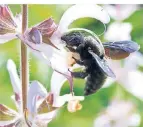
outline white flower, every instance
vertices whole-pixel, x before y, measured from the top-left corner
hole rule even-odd
[[[10,126],[20,126],[24,125],[26,127],[27,125],[30,126],[39,127],[44,126],[46,127],[49,122],[53,119],[56,114],[57,110],[58,109],[63,106],[66,102],[71,102],[72,100],[83,101],[84,99],[84,97],[73,96],[72,94],[67,94],[62,96],[58,96],[60,95],[60,90],[64,82],[65,78],[63,78],[60,74],[56,72],[52,75],[51,84],[52,89],[51,92],[48,93],[42,84],[41,84],[37,81],[33,81],[29,86],[28,90],[27,103],[27,108],[23,114],[22,109],[22,90],[20,80],[18,76],[16,71],[16,67],[13,61],[12,60],[8,60],[7,67],[10,77],[13,88],[14,94],[12,97],[16,105],[17,109],[17,111],[15,111],[2,104],[0,104],[0,125],[1,127]],[[58,89],[54,89],[55,85],[57,88]],[[58,82],[54,82],[57,80],[58,78]]]
[[[80,18],[87,17],[95,18],[95,19],[99,20],[104,24],[109,22],[110,20],[109,16],[108,15],[104,9],[97,5],[75,5],[71,7],[70,7],[62,16],[58,26],[56,26],[54,22],[51,18],[47,20],[46,20],[30,29],[27,30],[24,34],[25,35],[17,35],[32,51],[33,53],[41,59],[42,59],[56,71],[62,74],[69,80],[71,86],[72,88],[72,78],[71,74],[69,70],[69,66],[67,61],[68,57],[67,51],[65,50],[63,45],[61,42],[61,37],[64,33],[68,31],[68,28],[71,23],[76,20]],[[50,35],[48,31],[52,31],[50,33]],[[46,31],[47,33],[45,37],[45,35]],[[84,10],[86,9],[87,11]],[[70,70],[72,69],[71,67]]]
[[[111,17],[115,20],[120,20],[118,21],[123,20],[127,18],[131,15],[137,10],[139,9],[139,6],[137,5],[129,4],[131,5],[127,4],[121,4],[123,5],[120,4],[116,5],[105,5],[104,7],[108,12]]]
[[[110,18],[107,12],[101,7],[97,5],[87,4],[88,5],[81,4],[83,5],[75,5],[71,7],[65,12],[61,18],[60,23],[59,21],[59,25],[56,32],[54,32],[54,33],[51,38],[51,39],[55,41],[58,38],[56,37],[60,37],[63,34],[68,31],[68,28],[71,23],[76,20],[80,18],[88,17],[93,18],[94,18],[101,21],[101,22],[105,24],[108,23],[109,23],[110,19]],[[59,43],[58,41],[57,43]]]
[[[123,127],[134,126],[138,126],[140,123],[140,115],[136,113],[134,109],[135,109],[134,105],[131,102],[119,100],[113,100],[111,103],[104,112],[103,112],[95,119],[94,123],[94,127]]]
[[[30,48],[33,53],[41,59],[43,60],[57,72],[62,74],[67,78],[69,82],[71,87],[71,92],[73,88],[73,81],[71,73],[69,70],[68,57],[67,51],[64,48],[64,47],[61,42],[61,37],[64,33],[68,31],[68,28],[71,23],[77,19],[87,17],[94,18],[101,21],[104,24],[109,22],[110,18],[107,13],[104,9],[97,5],[75,5],[71,7],[70,7],[63,15],[60,21],[58,26],[57,26],[52,18],[49,18],[31,28],[27,29],[25,33],[23,34],[18,34],[18,32],[21,32],[21,24],[20,26],[16,24],[17,20],[18,19],[14,18],[10,10],[7,6],[4,6],[4,12],[3,10],[3,6],[0,6],[1,8],[1,12],[0,23],[5,23],[4,27],[7,34],[1,35],[1,39],[4,39],[5,35],[7,35],[12,32],[12,37],[16,35],[19,38]],[[7,33],[7,27],[10,29]],[[6,14],[6,16],[5,17],[2,15]],[[7,19],[7,15],[9,20],[8,21]],[[9,24],[7,25],[7,20],[8,22]],[[72,68],[69,69],[72,70]],[[84,10],[86,9],[87,11]],[[2,40],[1,43],[3,42]]]
[[[120,62],[116,61],[110,60],[107,62],[111,64],[110,65],[112,69],[112,71],[113,69],[116,75],[116,81],[118,82],[129,92],[140,99],[143,100],[143,91],[142,93],[143,85],[142,86],[143,78],[143,73],[136,69],[140,66],[143,66],[143,55],[141,53],[137,52],[136,52],[132,54],[127,58],[125,59],[123,65],[124,63],[123,67],[122,67]],[[111,85],[115,80],[111,79],[109,79],[104,85],[104,87],[107,87]]]
[[[15,18],[13,15],[10,9],[7,5],[0,5],[0,44],[2,44],[11,40],[17,37],[15,36],[16,34],[21,32],[21,28],[22,24],[21,26],[22,23],[21,16],[20,14],[15,16]]]
[[[143,79],[143,73],[138,70],[137,71],[138,66],[143,66],[143,55],[140,53],[138,52],[133,54],[125,60],[124,64],[124,68],[122,69],[121,70],[118,74],[118,79],[117,79],[119,83],[123,84],[123,86],[124,88],[135,96],[142,100],[143,100],[143,95],[142,91],[143,87],[142,85]],[[125,75],[126,75],[126,78],[122,77]]]
[[[131,40],[131,35],[130,34],[132,30],[132,25],[129,23],[114,22],[110,25],[109,26],[107,30],[107,31],[104,36],[106,40],[110,41],[114,41],[119,40],[117,41],[124,40]]]

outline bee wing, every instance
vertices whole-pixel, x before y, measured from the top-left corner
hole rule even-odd
[[[110,77],[115,78],[116,77],[114,73],[108,65],[106,61],[107,60],[102,59],[94,53],[90,51],[89,52],[93,57],[98,65],[102,71],[104,73],[106,73],[104,74]]]
[[[116,42],[107,42],[103,43],[103,44],[105,51],[106,56],[110,57],[111,59],[115,59],[117,60],[125,58],[129,56],[130,54],[131,53],[136,51],[139,50],[140,46],[136,43],[132,41],[118,41]]]

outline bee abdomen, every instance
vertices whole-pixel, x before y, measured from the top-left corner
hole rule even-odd
[[[108,76],[106,76],[102,73],[95,72],[97,73],[90,74],[88,75],[85,88],[84,91],[84,95],[86,95],[86,96],[94,93],[99,89],[101,88],[105,81],[107,77]]]

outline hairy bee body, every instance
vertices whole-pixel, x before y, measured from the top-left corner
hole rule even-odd
[[[86,71],[88,74],[85,87],[84,91],[84,95],[88,95],[94,93],[99,89],[101,88],[105,81],[107,77],[98,66],[94,60],[89,59],[89,65],[84,66],[86,67]]]
[[[96,71],[95,69],[93,73],[88,75],[87,77],[86,84],[84,91],[84,95],[89,95],[96,92],[96,91],[102,87],[107,77],[102,71],[101,73],[101,71],[98,67]]]
[[[83,78],[87,77],[86,83],[84,91],[84,95],[88,95],[94,93],[99,89],[101,88],[105,81],[107,77],[101,69],[96,62],[94,58],[89,52],[89,50],[92,51],[94,50],[94,54],[95,53],[101,56],[101,60],[103,56],[102,52],[101,54],[98,49],[94,45],[93,41],[90,41],[94,38],[88,37],[86,38],[85,39],[84,43],[80,44],[76,49],[75,52],[79,53],[81,59],[79,60],[76,59],[76,61],[77,63],[85,66],[85,70],[83,72],[79,72],[73,73],[73,76],[76,78]]]
[[[115,59],[120,60],[118,59],[123,59],[129,56],[130,54],[131,53],[136,51],[139,50],[139,45],[136,43],[132,41],[124,41],[110,42],[106,42],[102,44],[96,35],[88,31],[86,31],[82,29],[78,29],[76,30],[74,29],[72,30],[61,37],[61,40],[66,43],[66,47],[72,52],[80,55],[80,58],[78,59],[73,57],[74,60],[75,58],[76,63],[85,66],[85,70],[82,72],[72,72],[74,78],[83,78],[87,77],[86,83],[85,87],[84,92],[85,95],[89,95],[94,93],[99,89],[101,88],[105,81],[107,77],[110,77],[115,78],[115,75],[108,65],[108,64],[106,61],[105,55],[111,58],[111,59]],[[91,34],[87,34],[87,32],[89,33]]]

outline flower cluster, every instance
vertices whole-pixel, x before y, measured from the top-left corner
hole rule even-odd
[[[0,126],[8,127],[17,126],[27,126],[25,125],[38,127],[41,126],[47,126],[47,123],[51,121],[54,117],[56,114],[57,110],[61,107],[67,102],[68,102],[67,108],[70,112],[74,112],[81,109],[82,108],[79,102],[84,100],[84,97],[80,96],[74,96],[71,94],[66,94],[62,96],[61,96],[56,93],[60,93],[60,88],[64,81],[63,82],[63,77],[59,74],[55,72],[53,73],[51,81],[51,89],[53,89],[53,91],[48,93],[41,83],[35,80],[30,85],[29,83],[28,91],[27,108],[23,115],[22,108],[22,88],[20,80],[18,75],[17,72],[15,64],[12,60],[8,60],[7,65],[7,67],[10,77],[14,93],[15,94],[11,97],[14,101],[17,108],[17,111],[15,111],[6,106],[2,104],[0,104]],[[58,82],[55,82],[55,75],[58,80]],[[58,88],[54,90],[53,87],[57,86],[56,87]]]
[[[27,28],[24,33],[22,33],[21,14],[17,15],[14,17],[11,11],[7,5],[0,5],[0,44],[7,42],[12,39],[17,38],[21,40],[28,48],[35,55],[53,69],[53,72],[50,84],[51,86],[50,92],[46,90],[41,83],[36,80],[29,83],[27,95],[27,107],[23,114],[22,107],[22,89],[21,82],[18,75],[16,71],[16,66],[12,60],[8,60],[7,65],[7,70],[8,70],[13,88],[14,94],[12,97],[17,107],[17,112],[4,105],[0,103],[0,126],[4,127],[19,126],[23,125],[28,127],[35,126],[33,127],[46,126],[53,119],[57,112],[59,108],[63,106],[67,101],[67,108],[69,112],[75,112],[83,107],[79,102],[84,100],[84,96],[78,96],[74,95],[73,86],[73,69],[76,69],[82,66],[77,65],[77,61],[72,57],[72,52],[68,52],[65,48],[65,46],[61,39],[64,34],[72,31],[73,29],[69,29],[69,25],[74,21],[80,18],[88,17],[93,18],[98,20],[104,24],[107,24],[110,20],[108,13],[104,9],[97,5],[74,5],[67,9],[61,18],[61,19],[57,25],[52,18],[48,18],[30,28]],[[92,31],[86,29],[80,28],[75,28],[74,30],[83,30],[94,36],[96,41],[96,47],[99,51],[99,53],[91,53],[90,50],[93,50],[88,46],[90,55],[94,58],[99,67],[99,72],[103,73],[106,76],[115,77],[111,70],[106,63],[106,56],[113,58],[115,52],[119,57],[123,58],[127,57],[129,54],[139,49],[139,46],[135,43],[133,43],[132,48],[127,46],[131,44],[127,42],[129,41],[124,41],[126,48],[122,50],[122,46],[114,50],[114,43],[112,42],[102,44],[101,42]],[[131,30],[131,26],[128,24],[123,24],[117,23],[112,25],[113,30],[119,27],[121,30],[129,34]],[[60,91],[63,85],[66,80],[68,80],[70,85],[70,94],[60,95]],[[110,27],[105,35],[105,39],[113,41],[115,36],[111,36],[112,30]],[[122,38],[117,38],[117,40],[122,40],[126,38],[130,39],[130,35],[128,34]],[[127,32],[124,30],[126,25]],[[119,45],[120,41],[115,44]],[[120,36],[118,32],[116,36]],[[123,52],[123,56],[119,54]],[[112,45],[110,50],[109,46]],[[99,56],[96,55],[99,54]]]
[[[111,103],[107,108],[107,109],[100,114],[99,115],[95,120],[94,123],[94,127],[100,127],[98,126],[103,127],[107,126],[110,127],[116,127],[123,126],[121,127],[135,126],[139,126],[140,120],[140,115],[136,112],[134,104],[128,101],[118,100],[119,99],[114,99],[114,101],[113,99]]]
[[[100,6],[96,5],[75,5],[69,8],[63,15],[58,26],[51,17],[32,27],[27,29],[23,34],[21,33],[22,29],[22,21],[20,13],[14,17],[10,9],[7,5],[0,5],[0,43],[2,44],[11,40],[15,38],[19,38],[36,56],[45,61],[48,65],[52,67],[54,71],[52,75],[51,82],[51,88],[50,92],[47,92],[43,85],[36,80],[29,84],[28,90],[27,103],[27,110],[26,108],[23,114],[22,109],[22,91],[21,82],[18,75],[16,71],[16,66],[12,60],[8,60],[7,67],[10,77],[13,88],[14,94],[12,97],[17,107],[17,112],[4,105],[0,103],[0,126],[5,127],[18,126],[22,126],[22,125],[30,127],[31,126],[47,126],[47,123],[53,119],[56,114],[57,110],[68,101],[67,108],[69,112],[74,112],[82,108],[80,101],[84,100],[84,96],[75,96],[73,92],[73,81],[71,73],[71,70],[76,68],[80,66],[75,65],[71,67],[68,63],[69,61],[69,54],[64,48],[61,42],[61,37],[64,33],[68,31],[68,27],[71,23],[79,18],[88,17],[94,18],[104,23],[109,23],[110,19],[107,13]],[[60,96],[60,91],[63,84],[67,79],[69,80],[71,93]],[[85,7],[87,10],[85,13]]]

